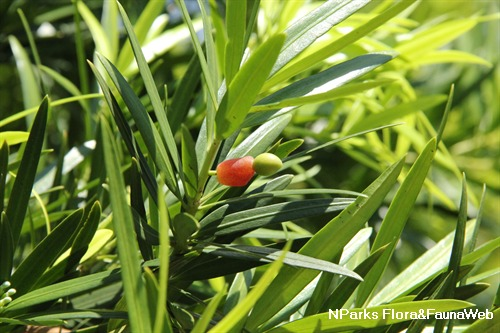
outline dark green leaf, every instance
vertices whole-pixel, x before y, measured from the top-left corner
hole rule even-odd
[[[242,245],[236,245],[222,246],[212,245],[203,248],[203,252],[218,256],[227,257],[242,260],[250,260],[268,263],[278,259],[278,257],[284,252],[281,250],[265,247],[250,246]],[[363,279],[357,274],[337,264],[292,252],[286,252],[284,260],[284,264],[294,267],[305,268],[336,274],[347,276],[359,280]]]
[[[190,103],[201,79],[201,66],[198,57],[193,56],[190,61],[187,69],[177,87],[172,98],[172,100],[168,110],[167,116],[173,133],[177,132],[185,118],[191,105]]]
[[[133,28],[123,7],[118,2],[118,5],[128,37],[132,47],[133,52],[137,62],[139,70],[152,105],[162,135],[171,160],[176,170],[180,170],[179,164],[180,156],[177,150],[177,146],[167,119],[166,113],[155,85],[153,77],[136,36]],[[156,144],[160,144],[158,140]],[[168,174],[169,178],[172,175]],[[129,108],[132,113],[133,110]]]
[[[15,248],[9,221],[5,213],[2,210],[0,218],[0,281],[9,281],[10,279],[12,268]]]
[[[30,254],[16,269],[11,278],[11,283],[16,290],[18,295],[22,295],[31,290],[32,287],[42,275],[49,266],[54,263],[57,258],[65,251],[69,249],[78,231],[77,227],[82,219],[83,215],[83,209],[79,209],[66,218],[41,241]]]
[[[103,120],[102,128],[104,147],[104,160],[109,180],[109,185],[111,206],[113,210],[113,225],[116,236],[118,254],[121,264],[124,291],[130,318],[131,327],[133,331],[151,330],[151,326],[145,285],[141,275],[141,267],[137,254],[139,250],[134,235],[134,224],[130,207],[127,203],[125,183],[120,172],[116,171],[120,169],[116,145],[109,125]]]
[[[13,242],[15,248],[17,244],[23,224],[31,193],[42,149],[49,108],[49,100],[47,95],[42,101],[35,117],[21,162],[17,174],[13,187],[10,194],[10,199],[6,211],[7,216],[10,223]]]
[[[281,203],[242,211],[226,215],[226,209],[219,209],[200,221],[200,229],[196,237],[202,239],[207,237],[220,236],[243,231],[250,231],[258,228],[291,220],[321,215],[326,213],[340,211],[349,205],[351,201],[341,201],[334,199],[313,199]]]
[[[162,139],[153,122],[149,116],[141,102],[123,77],[109,60],[104,57],[97,55],[115,85],[133,117],[149,152],[156,165],[167,176],[166,184],[172,192],[180,196],[175,179],[175,175]],[[141,171],[145,172],[149,168],[137,144],[135,144],[132,131],[128,125],[123,114],[109,88],[100,74],[93,66],[91,66],[96,76],[124,140],[131,155],[137,158],[141,163]],[[149,176],[147,172],[145,182],[146,184],[151,183],[150,188],[157,187],[153,177]],[[156,201],[156,189],[152,196]]]

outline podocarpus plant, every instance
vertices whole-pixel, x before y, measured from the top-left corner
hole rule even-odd
[[[290,332],[337,331],[375,328],[382,331],[418,331],[427,325],[435,325],[435,332],[443,329],[443,321],[392,316],[379,320],[387,311],[411,313],[461,310],[473,304],[463,301],[485,289],[471,273],[478,262],[499,245],[493,240],[475,249],[479,219],[467,222],[468,197],[464,177],[456,229],[387,283],[381,279],[396,254],[396,248],[421,189],[455,208],[427,175],[432,165],[457,172],[441,140],[454,93],[451,89],[439,129],[435,131],[423,114],[414,111],[445,101],[441,95],[413,100],[403,75],[407,58],[418,45],[420,35],[394,46],[377,44],[368,34],[413,5],[414,1],[386,2],[365,15],[355,14],[371,1],[325,1],[292,22],[299,9],[298,2],[282,2],[284,14],[274,28],[269,21],[259,21],[260,13],[270,10],[269,4],[247,1],[228,1],[224,18],[215,2],[199,4],[205,42],[201,45],[196,30],[200,23],[191,19],[183,2],[177,2],[192,40],[195,53],[177,87],[159,89],[153,77],[151,59],[141,45],[148,41],[147,27],[164,5],[151,0],[133,28],[124,8],[114,2],[106,2],[108,12],[120,15],[128,41],[119,54],[113,48],[112,32],[103,30],[82,1],[75,4],[96,39],[98,52],[89,64],[104,97],[94,121],[96,130],[86,198],[79,203],[85,208],[63,210],[60,199],[47,202],[58,208],[63,219],[21,262],[13,253],[23,234],[24,218],[42,147],[49,101],[44,99],[35,118],[17,174],[15,181],[2,177],[9,201],[1,220],[1,281],[8,280],[16,292],[0,310],[0,331],[9,331],[20,325],[60,325],[67,319],[89,320],[92,330],[144,332],[240,332]],[[321,187],[301,166],[314,152],[324,152],[336,145],[379,173],[361,193]],[[292,113],[300,106],[341,99],[353,107],[336,136],[317,136],[318,145],[303,146],[303,136],[313,136]],[[354,313],[371,312],[373,319],[348,316],[331,320],[329,311],[342,308]],[[379,209],[386,210],[376,234],[367,224]],[[7,176],[9,150],[5,144],[0,156],[2,174]],[[376,109],[364,119],[360,103]],[[341,52],[349,60],[323,61]],[[295,187],[300,178],[308,177],[309,187]],[[443,35],[432,50],[452,37]],[[351,32],[338,36],[344,27],[353,27]],[[104,183],[105,192],[90,183]],[[155,48],[154,30],[148,47]],[[403,125],[393,123],[403,117],[408,121]],[[474,325],[490,325],[485,319]],[[374,88],[380,99],[370,96]],[[390,141],[397,135],[396,149]],[[368,52],[368,45],[380,52]],[[422,129],[420,135],[406,135]]]

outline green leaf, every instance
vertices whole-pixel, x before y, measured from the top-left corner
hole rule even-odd
[[[219,305],[223,298],[226,294],[227,290],[227,285],[223,289],[219,290],[215,296],[214,296],[201,315],[201,317],[197,320],[195,325],[191,331],[191,333],[202,333],[207,332],[207,329]]]
[[[9,200],[6,212],[10,224],[14,248],[17,246],[18,241],[31,194],[34,180],[42,149],[49,108],[49,102],[48,97],[45,97],[40,105],[33,123],[28,140],[26,143],[26,148],[23,154],[20,165],[17,172],[17,176],[13,185],[10,195],[11,200]]]
[[[238,245],[232,245],[224,246],[213,245],[203,247],[203,252],[218,256],[226,257],[244,260],[251,260],[268,263],[277,260],[277,258],[281,256],[282,252],[281,250],[265,247]],[[299,268],[306,268],[329,273],[347,276],[359,280],[363,279],[357,274],[337,264],[292,252],[287,252],[283,260],[284,264]]]
[[[403,159],[389,168],[363,192],[368,197],[359,197],[310,239],[298,253],[324,260],[330,261],[337,257],[347,243],[358,231],[379,207],[387,194],[395,183],[403,165]],[[271,287],[256,305],[249,318],[247,326],[248,330],[254,330],[270,319],[284,307],[288,302],[294,298],[316,277],[317,273],[309,270],[298,270],[286,267],[272,283]]]
[[[116,50],[112,49],[111,42],[108,38],[108,35],[99,21],[94,15],[91,10],[87,7],[83,1],[77,1],[76,4],[78,11],[82,17],[90,31],[92,35],[92,39],[95,44],[95,48],[98,53],[102,54],[107,58],[115,60]]]
[[[225,332],[231,332],[232,329],[238,325],[243,318],[247,316],[256,302],[262,297],[269,286],[282,267],[284,258],[286,253],[290,247],[290,242],[285,247],[280,257],[272,263],[257,283],[252,289],[252,290],[243,301],[239,303],[215,326],[208,333]]]
[[[10,224],[6,215],[2,210],[0,217],[0,281],[9,281],[10,279],[13,264],[14,254],[15,249],[11,231]]]
[[[265,90],[298,74],[305,70],[322,63],[322,61],[331,56],[336,54],[344,48],[354,44],[358,40],[364,37],[403,11],[417,1],[415,0],[397,2],[386,10],[358,27],[320,48],[310,54],[291,63],[267,81],[264,87]]]
[[[372,80],[366,82],[346,84],[322,93],[307,94],[303,96],[287,98],[280,101],[262,105],[259,102],[251,108],[250,112],[257,112],[281,109],[289,107],[325,102],[346,97],[393,82],[392,80],[382,79]]]
[[[473,28],[479,21],[479,17],[472,17],[474,18],[469,18],[447,21],[436,25],[429,29],[419,30],[417,29],[415,34],[403,42],[395,48],[397,52],[399,52],[404,59],[409,59],[410,61],[417,60],[422,56],[441,47]]]
[[[79,319],[100,319],[123,318],[127,318],[127,313],[123,311],[103,310],[95,310],[89,311],[75,310],[73,311],[65,311],[54,313],[29,315],[19,316],[25,320],[33,321],[33,323],[42,322],[46,322],[54,320],[61,320],[61,326],[66,320]]]
[[[448,98],[444,95],[437,95],[433,96],[423,96],[414,101],[400,104],[396,106],[377,113],[370,114],[362,118],[361,121],[355,123],[347,132],[349,134],[359,132],[393,122],[406,116],[421,110],[431,109],[443,103]]]
[[[220,139],[224,139],[228,137],[240,127],[255,100],[270,72],[271,68],[274,63],[283,44],[285,36],[281,34],[271,37],[258,48],[243,65],[237,73],[228,88],[220,104],[215,117],[216,125],[216,137]]]
[[[449,114],[452,108],[453,99],[454,93],[454,85],[451,85],[450,91],[448,95],[447,101],[442,119],[438,130],[436,134],[437,147],[439,144],[441,142],[442,136],[444,132],[445,126],[447,122]]]
[[[180,9],[185,22],[188,27],[191,38],[194,45],[195,52],[198,57],[208,92],[208,96],[211,103],[210,104],[209,109],[213,109],[217,104],[217,88],[214,84],[214,74],[212,71],[213,67],[209,66],[215,64],[209,64],[205,58],[201,45],[194,27],[193,21],[190,17],[184,1],[174,0]],[[213,118],[209,113],[207,116],[207,122],[212,122]],[[206,15],[207,14],[203,14],[204,24],[208,21]],[[204,29],[208,29],[210,27],[204,26]]]
[[[432,138],[428,143],[420,155],[412,166],[393,199],[382,222],[381,226],[372,246],[371,253],[388,244],[390,245],[382,257],[367,275],[364,282],[360,285],[356,302],[357,306],[363,304],[368,298],[380,280],[387,266],[396,246],[396,242],[400,237],[405,225],[423,185],[436,152],[436,139]]]
[[[462,180],[462,191],[458,216],[457,225],[455,229],[455,233],[449,262],[447,272],[450,273],[450,288],[444,292],[444,296],[447,298],[453,298],[455,293],[455,289],[458,282],[459,271],[461,263],[461,260],[463,253],[465,238],[466,224],[468,216],[467,215],[468,200],[466,179],[463,173]]]
[[[257,105],[273,103],[289,99],[309,96],[327,92],[339,87],[352,80],[369,72],[392,59],[395,55],[386,53],[371,53],[373,54],[362,55],[357,57],[333,66],[317,74],[312,75],[293,83],[286,87],[259,101]]]
[[[375,328],[390,325],[409,320],[403,316],[392,315],[392,311],[400,313],[411,314],[417,317],[419,313],[428,313],[433,314],[437,312],[444,312],[458,310],[473,306],[473,304],[462,301],[445,299],[447,300],[436,300],[407,302],[385,305],[369,308],[342,309],[335,312],[323,313],[295,321],[267,331],[268,333],[291,332],[311,332],[316,331],[320,327],[322,332],[342,332],[354,330]],[[363,313],[370,313],[370,318],[365,317]],[[343,317],[340,313],[344,313]]]
[[[144,82],[145,87],[153,108],[154,113],[157,119],[160,131],[165,141],[166,148],[171,158],[171,161],[177,170],[180,171],[179,163],[180,157],[178,153],[176,143],[174,138],[161,100],[158,92],[151,72],[145,58],[138,40],[134,33],[133,28],[123,7],[118,3],[124,26],[126,30],[128,38],[131,44],[138,66],[140,74]]]
[[[209,215],[200,221],[200,230],[195,235],[196,238],[203,239],[207,237],[219,236],[253,230],[262,227],[278,223],[301,218],[316,216],[341,210],[349,205],[351,201],[341,201],[333,199],[313,199],[309,200],[305,200],[274,204],[268,206],[255,208],[226,215],[227,206],[222,207]]]
[[[225,49],[225,74],[226,84],[229,86],[233,78],[239,69],[245,47],[246,14],[247,6],[247,0],[228,0],[226,6],[226,20],[227,42]]]
[[[417,259],[409,266],[395,277],[380,290],[369,302],[367,306],[372,306],[389,302],[400,296],[404,295],[431,278],[447,267],[449,261],[454,232],[452,232],[442,239],[434,246]],[[496,240],[491,242],[477,253],[472,252],[462,260],[462,265],[467,265],[488,253],[493,249],[499,246],[500,240]],[[465,244],[468,244],[471,240],[471,235],[474,228],[474,221],[467,224]],[[471,261],[465,259],[471,259]]]
[[[90,211],[87,216],[87,214],[78,229],[78,232],[71,246],[71,251],[69,257],[69,261],[68,266],[66,270],[68,272],[72,267],[76,267],[80,262],[80,261],[86,253],[89,248],[89,245],[95,235],[100,221],[101,215],[101,207],[99,202],[95,202],[90,209]]]
[[[170,222],[167,208],[163,195],[159,192],[158,203],[158,223],[160,243],[158,254],[159,267],[158,280],[158,290],[159,294],[158,298],[158,302],[156,306],[156,319],[154,322],[154,333],[160,333],[164,332],[168,333],[173,331],[171,325],[169,318],[170,316],[167,310],[166,303],[167,305],[167,298],[170,264],[170,245],[169,226]],[[163,188],[163,181],[160,181],[159,187]]]
[[[146,5],[140,14],[134,26],[134,32],[140,45],[145,42],[148,32],[151,28],[154,21],[162,11],[164,8],[164,4],[160,1],[148,1]],[[134,58],[132,50],[130,43],[125,43],[120,50],[116,64],[117,68],[123,71],[129,67]]]
[[[309,46],[317,39],[329,31],[332,27],[341,22],[370,2],[369,0],[360,0],[356,1],[342,0],[331,0],[325,2],[320,6],[295,22],[295,23],[284,31],[287,37],[278,58],[271,71],[271,75],[275,73],[292,60]]]
[[[104,120],[102,126],[102,131],[104,146],[104,160],[109,180],[109,186],[111,206],[113,210],[113,225],[115,232],[119,259],[121,263],[123,284],[131,328],[133,331],[150,330],[152,329],[148,307],[146,288],[141,276],[141,268],[138,256],[138,245],[134,238],[130,237],[135,234],[131,210],[127,203],[125,183],[120,172],[117,172],[120,168],[116,145],[110,127]]]
[[[269,152],[273,153],[281,159],[285,158],[291,153],[297,149],[303,144],[304,140],[302,139],[293,139],[283,143],[279,142],[280,143],[271,148]]]
[[[279,115],[285,114],[297,107],[297,102],[309,102],[309,98],[313,101],[317,98],[324,98],[324,94],[334,94],[335,89],[341,87],[347,83],[369,72],[392,59],[393,55],[385,53],[374,53],[357,57],[331,67],[317,74],[309,76],[303,79],[293,83],[262,99],[256,103],[255,110],[259,110],[260,105],[266,109],[270,108],[275,111],[261,112],[249,115],[243,124],[244,127],[255,126]],[[275,105],[279,108],[282,102],[283,105],[294,104],[292,106],[277,110],[272,106]]]
[[[177,132],[186,117],[191,106],[191,102],[201,79],[201,68],[200,63],[197,57],[193,56],[190,61],[187,69],[177,87],[172,98],[171,103],[169,107],[167,116],[173,133]]]
[[[16,37],[12,36],[8,36],[9,43],[12,50],[20,78],[24,107],[27,109],[39,105],[43,102],[41,97],[41,93],[39,87],[31,62],[26,52]]]
[[[195,143],[187,127],[183,125],[181,129],[182,157],[182,163],[185,182],[184,181],[184,186],[186,193],[189,197],[194,198],[197,192],[198,186],[198,167],[195,147]]]
[[[483,319],[478,320],[466,328],[463,332],[464,333],[487,332],[498,332],[500,329],[500,321],[496,320],[492,320],[487,318],[483,318]],[[500,308],[498,308],[493,311],[493,318],[498,318],[500,315]]]
[[[26,257],[13,273],[11,279],[11,283],[16,290],[18,295],[22,295],[29,291],[50,265],[52,265],[59,256],[70,247],[78,231],[78,226],[83,216],[83,209],[78,209],[60,223],[35,247],[28,257]]]
[[[121,276],[119,270],[112,270],[93,274],[69,280],[38,289],[16,298],[3,310],[5,314],[10,313],[36,305],[55,300],[75,294],[91,290],[109,284],[119,281]]]
[[[154,199],[157,197],[156,181],[135,139],[131,129],[128,124],[123,113],[101,74],[97,70],[93,64],[88,62],[104,94],[105,99],[119,129],[121,135],[131,156],[136,158],[139,162],[141,167],[141,175],[148,190]],[[138,107],[129,108],[129,110],[135,110],[134,114],[139,119],[135,121],[144,127],[142,135],[148,149],[152,149],[150,153],[157,167],[168,175],[172,175],[167,179],[171,180],[166,184],[175,194],[177,187],[173,180],[173,174],[172,168],[168,162],[168,158],[163,146],[155,143],[162,141],[150,118],[147,116],[145,111],[135,95],[126,91],[122,95],[126,102],[135,103],[129,105],[134,105]],[[104,62],[102,63],[105,68],[108,64],[107,59],[103,58]],[[121,86],[125,89],[125,87],[131,88],[127,86]],[[120,78],[121,74],[116,77]]]
[[[340,309],[354,292],[360,283],[360,281],[352,279],[345,279],[339,284],[327,299],[326,299],[322,308],[323,311],[327,311],[329,309]],[[367,275],[377,262],[388,247],[381,247],[375,251],[367,258],[354,269],[354,271],[363,277]]]

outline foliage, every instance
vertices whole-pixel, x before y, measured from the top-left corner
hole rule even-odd
[[[16,67],[20,91],[6,106],[15,111],[1,115],[3,145],[0,150],[0,282],[9,281],[0,287],[0,332],[21,332],[28,326],[61,326],[77,332],[328,332],[363,330],[378,332],[468,331],[492,325],[490,321],[391,317],[385,321],[363,318],[330,319],[331,310],[382,315],[387,311],[412,313],[422,311],[447,312],[471,308],[494,311],[498,266],[498,160],[498,54],[487,48],[473,53],[475,40],[492,31],[498,36],[498,6],[463,8],[452,13],[431,3],[410,1],[202,1],[177,1],[166,6],[162,1],[126,2],[104,1],[101,7],[78,0],[66,5],[18,9],[16,2],[6,2],[0,10],[10,18],[2,22],[1,43],[9,46],[14,62],[1,65],[11,77]],[[213,172],[227,160],[263,156],[271,152],[284,162],[274,160],[243,186],[231,187],[220,184]],[[54,58],[53,43],[65,44]]]

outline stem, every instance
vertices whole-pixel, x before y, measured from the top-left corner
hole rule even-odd
[[[212,143],[209,148],[199,172],[197,193],[191,202],[189,203],[188,212],[193,215],[195,214],[200,204],[200,200],[203,194],[206,183],[211,175],[211,167],[214,161],[218,151],[221,144],[221,140],[215,139]]]

